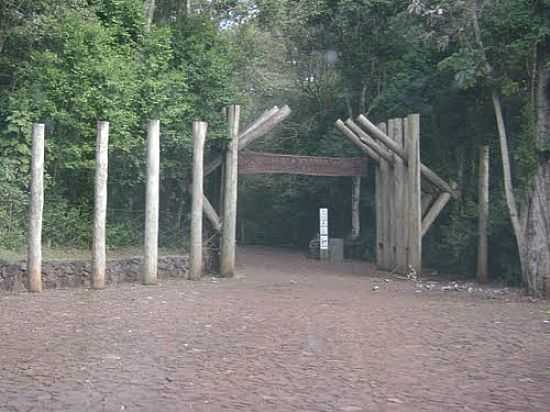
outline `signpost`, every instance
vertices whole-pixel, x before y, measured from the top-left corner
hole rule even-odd
[[[320,220],[320,260],[328,260],[329,256],[329,252],[328,229],[328,208],[320,208],[320,214],[319,212]]]

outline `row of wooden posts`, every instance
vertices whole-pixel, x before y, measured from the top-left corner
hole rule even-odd
[[[238,151],[253,141],[269,132],[290,114],[290,109],[286,106],[280,109],[276,107],[266,112],[241,133],[239,133],[240,105],[232,105],[227,110],[229,143],[224,160],[222,156],[217,157],[204,168],[204,148],[208,126],[206,122],[196,121],[192,123],[193,157],[192,206],[190,244],[190,279],[195,280],[200,279],[203,269],[203,247],[202,222],[203,213],[211,222],[215,230],[222,233],[220,265],[221,275],[232,276],[235,268],[235,255],[236,239]],[[159,211],[160,141],[160,120],[152,120],[147,123],[146,142],[146,188],[144,254],[142,278],[144,284],[149,285],[157,283]],[[44,166],[45,124],[33,124],[32,137],[31,201],[29,221],[27,265],[29,277],[29,289],[33,292],[40,292],[42,288],[42,221],[44,198]],[[106,223],[108,167],[109,121],[97,121],[95,192],[91,285],[95,290],[105,288],[106,256]],[[223,204],[223,219],[220,218],[204,194],[203,178],[224,164]]]
[[[146,191],[143,284],[155,284],[157,280],[158,236],[159,202],[160,138],[160,120],[152,120],[147,123],[146,162]],[[33,124],[32,137],[32,164],[30,218],[29,218],[27,267],[29,276],[29,289],[33,292],[40,292],[42,288],[42,219],[44,199],[44,187],[43,183],[44,167],[45,124]],[[104,121],[98,121],[97,126],[94,217],[92,256],[91,286],[96,289],[101,289],[105,287],[106,256],[106,223],[107,201],[109,122]]]

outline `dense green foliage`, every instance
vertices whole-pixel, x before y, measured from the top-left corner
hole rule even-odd
[[[242,103],[245,121],[274,104],[289,104],[294,113],[274,138],[259,142],[256,147],[272,151],[318,155],[354,155],[357,151],[335,131],[334,121],[367,112],[376,122],[418,111],[422,117],[422,161],[446,178],[457,183],[463,196],[450,204],[424,242],[427,265],[450,271],[474,273],[477,239],[477,164],[479,145],[491,145],[491,197],[490,250],[492,273],[512,282],[519,280],[517,254],[504,200],[495,123],[488,90],[495,88],[502,94],[511,147],[514,174],[518,187],[524,191],[535,168],[533,74],[537,44],[550,34],[541,10],[550,7],[546,0],[515,1],[474,0],[452,1],[390,0],[258,0],[190,1],[190,15],[185,9],[188,2],[172,0],[157,1],[153,29],[146,33],[143,1],[136,0],[6,1],[0,8],[0,247],[20,247],[24,238],[24,213],[27,197],[31,121],[41,120],[47,124],[47,185],[45,239],[50,244],[86,246],[90,240],[96,119],[111,121],[109,196],[109,244],[113,246],[140,243],[143,218],[144,123],[149,117],[162,119],[162,171],[161,231],[164,244],[184,241],[189,208],[190,123],[199,117],[209,122],[209,155],[223,148],[224,125],[221,109],[230,102]],[[349,233],[350,179],[258,176],[243,178],[240,189],[239,236],[246,242],[304,246],[316,232],[318,206],[329,206],[333,233],[343,237]],[[374,244],[374,205],[371,174],[363,192],[363,234],[372,255]],[[477,6],[483,42],[481,49],[472,29],[471,9]],[[208,187],[213,192],[217,184],[211,180]]]
[[[170,223],[176,217],[178,224],[163,232],[167,242],[181,241],[186,211],[179,205],[188,203],[185,181],[190,159],[190,122],[197,117],[211,122],[211,137],[220,136],[221,119],[220,111],[233,97],[231,53],[226,42],[209,19],[196,15],[176,23],[159,25],[150,33],[144,33],[143,2],[134,0],[101,0],[68,4],[50,1],[52,7],[36,8],[33,1],[25,20],[6,38],[0,68],[3,81],[0,92],[1,112],[2,213],[24,209],[23,189],[27,186],[30,149],[30,125],[32,121],[44,121],[47,126],[45,240],[48,244],[86,246],[90,240],[90,222],[93,198],[93,169],[95,165],[95,122],[103,119],[111,122],[109,183],[110,223],[109,239],[112,246],[138,242],[141,237],[143,203],[144,125],[148,118],[162,118],[162,186],[163,218]],[[7,227],[2,229],[1,245],[14,246],[22,241],[22,213],[5,220]]]

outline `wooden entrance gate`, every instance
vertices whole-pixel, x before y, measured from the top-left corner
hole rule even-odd
[[[458,195],[453,187],[420,161],[420,119],[418,114],[411,114],[405,118],[392,119],[376,126],[361,114],[356,120],[337,121],[336,126],[354,145],[376,162],[376,231],[377,235],[376,256],[378,268],[405,273],[413,272],[420,273],[422,266],[422,239],[450,199]],[[194,150],[192,231],[191,260],[191,278],[199,277],[202,270],[202,214],[206,216],[215,230],[221,234],[221,256],[220,267],[222,276],[232,276],[234,271],[237,205],[238,174],[269,173],[300,174],[318,176],[351,176],[353,180],[352,205],[352,238],[359,235],[359,196],[360,180],[366,173],[366,158],[332,158],[249,152],[238,153],[251,143],[270,131],[291,114],[287,105],[280,109],[276,107],[266,112],[243,131],[239,132],[240,107],[233,105],[227,109],[229,142],[225,155],[219,155],[209,163],[203,171],[203,150],[206,124],[198,122],[193,129]],[[217,212],[203,193],[202,184],[196,184],[223,164],[223,219]]]

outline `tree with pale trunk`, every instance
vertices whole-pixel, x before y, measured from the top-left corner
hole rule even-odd
[[[480,88],[490,95],[496,122],[504,181],[505,197],[510,219],[515,237],[521,265],[522,278],[530,293],[537,296],[544,294],[550,295],[550,34],[548,30],[550,18],[550,3],[545,0],[519,2],[512,0],[499,1],[491,0],[468,0],[454,1],[410,0],[409,12],[423,17],[427,23],[425,37],[434,40],[440,48],[456,47],[454,53],[439,64],[443,68],[454,70],[457,83],[464,88]],[[518,63],[513,60],[522,58],[525,62],[531,115],[535,122],[536,168],[528,180],[528,185],[523,196],[518,200],[518,192],[514,187],[506,121],[502,100],[502,93],[520,93],[521,85],[509,75],[509,67]],[[494,23],[497,18],[502,18],[513,36],[499,36]],[[501,50],[514,50],[517,55],[502,55]]]

